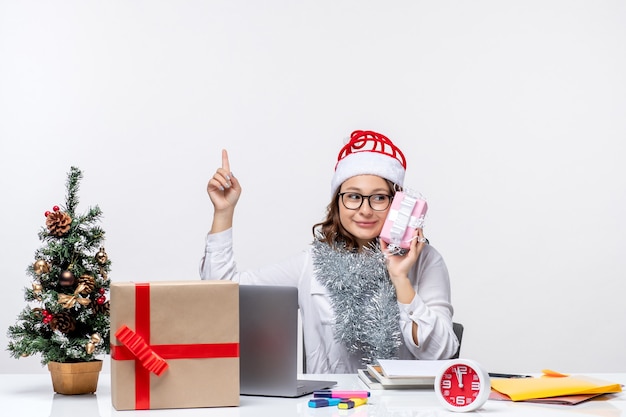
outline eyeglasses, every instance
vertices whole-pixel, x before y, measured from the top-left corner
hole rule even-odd
[[[379,211],[383,211],[387,209],[393,199],[393,196],[384,194],[363,195],[359,193],[351,192],[344,192],[338,194],[345,208],[351,210],[356,210],[360,209],[365,199],[367,199],[368,203],[372,210]]]

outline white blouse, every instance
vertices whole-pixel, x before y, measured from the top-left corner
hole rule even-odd
[[[232,228],[222,232],[207,235],[205,253],[200,262],[200,275],[202,279],[213,279],[230,280],[244,284],[279,285],[296,286],[298,290],[307,368],[307,373],[355,373],[362,367],[359,355],[349,353],[345,347],[335,340],[333,332],[334,314],[329,293],[325,287],[316,279],[312,259],[312,247],[279,263],[248,271],[237,271],[232,242]],[[416,291],[416,295],[410,304],[399,303],[402,343],[399,349],[398,359],[448,359],[456,353],[459,344],[452,327],[453,308],[451,304],[449,275],[442,257],[432,246],[426,244],[409,275],[409,279]],[[418,325],[417,338],[421,345],[415,345],[412,336],[412,322]]]

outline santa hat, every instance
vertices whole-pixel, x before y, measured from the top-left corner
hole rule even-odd
[[[335,172],[331,181],[331,195],[335,195],[343,182],[352,177],[359,175],[376,175],[391,181],[399,186],[403,185],[406,168],[406,161],[402,152],[385,136],[379,133],[371,131],[357,131],[352,132],[349,142],[339,151]]]

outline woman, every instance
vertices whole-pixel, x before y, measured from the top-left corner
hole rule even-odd
[[[214,215],[200,267],[201,279],[225,279],[247,284],[286,285],[298,287],[307,367],[309,373],[353,373],[378,359],[448,359],[457,351],[458,343],[452,329],[452,310],[448,271],[440,254],[428,244],[421,229],[417,229],[408,252],[402,256],[390,254],[386,243],[378,239],[395,193],[403,184],[406,165],[402,152],[385,136],[371,131],[355,131],[340,152],[331,184],[332,200],[328,207],[326,220],[313,226],[314,239],[311,246],[298,255],[277,264],[251,271],[237,271],[233,253],[232,228],[234,210],[241,192],[241,185],[231,172],[227,152],[222,151],[222,165],[208,182],[207,191],[214,207]]]

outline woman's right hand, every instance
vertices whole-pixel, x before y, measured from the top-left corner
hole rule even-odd
[[[231,171],[227,152],[224,148],[222,151],[222,167],[218,168],[213,176],[209,181],[207,187],[207,191],[215,210],[216,214],[220,212],[233,212],[241,193],[241,187],[238,181],[233,175]]]

